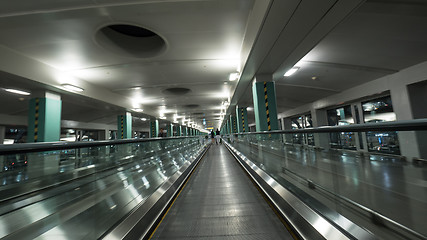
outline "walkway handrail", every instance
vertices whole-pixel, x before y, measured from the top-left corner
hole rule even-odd
[[[408,131],[423,130],[427,130],[427,119],[417,119],[413,120],[403,121],[385,122],[371,123],[360,124],[356,124],[341,126],[324,126],[313,128],[296,129],[288,130],[279,130],[258,132],[238,133],[243,135],[258,134],[284,134],[307,133],[317,133],[340,132],[355,132],[378,131]]]
[[[90,141],[68,142],[48,142],[32,143],[28,143],[5,145],[0,145],[0,155],[13,154],[18,154],[22,153],[35,152],[50,151],[68,149],[84,148],[104,146],[113,145],[117,145],[133,143],[138,143],[155,141],[175,139],[180,139],[200,137],[201,136],[182,136],[178,137],[172,137],[144,138],[126,139],[112,140]]]
[[[425,236],[418,232],[404,225],[385,216],[375,211],[374,210],[345,197],[335,193],[325,188],[320,185],[315,183],[309,179],[302,176],[288,169],[285,169],[286,171],[291,173],[300,179],[304,180],[305,181],[309,184],[314,186],[314,187],[343,201],[370,214],[371,214],[371,217],[374,217],[383,221],[387,222],[392,225],[397,227],[405,232],[410,234],[415,237],[420,239],[424,239],[426,237]]]

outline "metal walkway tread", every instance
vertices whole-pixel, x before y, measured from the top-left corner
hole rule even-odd
[[[291,235],[286,229],[238,164],[223,145],[213,145],[208,152],[173,205],[153,235],[151,239],[234,239],[238,240],[261,239],[293,239]]]

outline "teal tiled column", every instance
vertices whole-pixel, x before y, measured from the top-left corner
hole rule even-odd
[[[60,140],[61,120],[61,114],[62,102],[59,95],[51,94],[46,94],[46,97],[40,98],[35,98],[30,100],[29,104],[28,125],[28,129],[27,142],[51,142]]]
[[[168,137],[172,137],[173,135],[173,124],[170,124],[168,129],[167,134]]]
[[[261,131],[265,131],[278,130],[278,126],[275,88],[274,82],[255,82],[252,89],[255,115],[256,125],[256,130],[257,132]]]
[[[237,133],[237,124],[236,117],[232,115],[230,115],[230,125],[231,133]]]
[[[237,129],[239,133],[241,133],[245,132],[249,132],[248,122],[247,117],[247,109],[243,107],[236,107],[237,128]]]
[[[154,138],[158,136],[159,130],[159,125],[158,120],[153,120],[155,121],[150,121],[150,138]]]
[[[123,115],[119,115],[118,118],[118,139],[125,139],[132,138],[132,118],[131,113],[128,112]]]
[[[180,125],[178,126],[177,127],[177,136],[182,136],[182,126]]]

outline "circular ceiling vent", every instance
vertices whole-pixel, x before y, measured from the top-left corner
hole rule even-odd
[[[166,43],[163,38],[154,32],[145,28],[139,26],[126,24],[114,24],[112,25],[104,26],[97,31],[95,37],[96,41],[103,47],[115,53],[123,56],[141,58],[149,58],[158,56],[166,51]]]
[[[183,107],[190,108],[197,108],[201,105],[193,104],[188,104],[190,105],[186,105]]]
[[[162,91],[162,92],[167,95],[184,95],[190,92],[191,92],[191,90],[187,88],[169,88]]]

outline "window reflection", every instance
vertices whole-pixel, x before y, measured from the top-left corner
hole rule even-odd
[[[368,101],[362,103],[363,112],[364,118],[365,123],[372,123],[383,122],[396,121],[396,114],[394,113],[391,98],[390,96],[386,96]],[[389,132],[368,132],[366,133],[368,145],[368,150],[372,152],[379,152],[393,154],[400,154],[400,150],[399,145],[397,131],[391,131]]]
[[[351,113],[351,109],[350,104],[342,107],[328,110],[327,109],[328,123],[329,126],[340,126],[354,124],[354,120]],[[356,150],[356,142],[355,137],[353,132],[339,132],[337,133],[330,133],[330,142],[331,148],[347,149]]]

